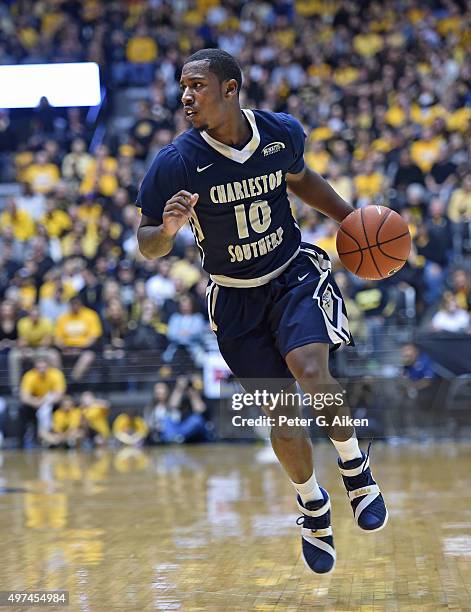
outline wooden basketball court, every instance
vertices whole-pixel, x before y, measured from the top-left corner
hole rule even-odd
[[[0,590],[63,589],[70,591],[70,610],[92,611],[113,610],[253,610],[400,611],[471,610],[471,494],[470,483],[471,445],[444,444],[390,447],[377,442],[372,448],[372,466],[389,506],[390,522],[379,534],[365,534],[356,527],[337,471],[335,450],[325,443],[316,446],[318,480],[331,494],[338,559],[335,573],[322,578],[307,571],[301,559],[294,492],[267,447],[260,445],[214,445],[96,453],[52,451],[2,452],[1,456]]]

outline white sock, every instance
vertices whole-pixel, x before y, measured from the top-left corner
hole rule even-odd
[[[342,463],[358,458],[362,457],[362,454],[356,436],[352,436],[351,438],[345,441],[338,441],[331,439],[331,440],[337,451],[341,459]]]
[[[305,504],[310,501],[323,499],[323,495],[320,489],[316,477],[314,469],[312,475],[305,483],[298,484],[292,481],[293,485],[300,496],[303,504]]]

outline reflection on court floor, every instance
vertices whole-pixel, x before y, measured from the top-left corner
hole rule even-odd
[[[54,451],[25,453],[8,451],[0,455],[0,535],[3,549],[0,559],[1,590],[62,589],[70,591],[70,610],[307,610],[354,611],[471,609],[471,499],[470,480],[471,446],[446,444],[392,447],[373,444],[373,466],[390,508],[390,524],[379,534],[365,534],[356,528],[336,467],[334,449],[324,443],[316,446],[318,480],[331,492],[338,559],[335,574],[321,577],[308,573],[300,557],[296,509],[291,486],[265,446],[227,445],[88,453]]]

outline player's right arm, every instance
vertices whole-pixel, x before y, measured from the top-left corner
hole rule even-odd
[[[142,218],[137,234],[138,243],[140,251],[146,258],[151,259],[164,256],[171,251],[175,235],[191,216],[192,210],[199,196],[191,193],[187,190],[188,176],[183,160],[174,145],[170,144],[163,148],[158,154],[152,163],[145,176],[139,191],[136,204],[141,208]]]
[[[148,259],[158,258],[166,255],[172,250],[174,238],[178,232],[191,216],[193,208],[196,203],[198,198],[198,194],[191,194],[185,190],[181,190],[172,196],[166,203],[162,215],[163,222],[160,224],[152,218],[143,213],[140,225],[137,234],[138,243],[140,252]]]

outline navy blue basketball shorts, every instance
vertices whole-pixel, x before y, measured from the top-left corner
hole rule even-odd
[[[206,294],[210,324],[217,337],[219,348],[223,357],[237,379],[294,379],[284,359],[292,349],[312,343],[327,343],[334,349],[343,344],[353,344],[349,329],[346,308],[341,294],[331,273],[331,263],[327,253],[318,247],[302,242],[299,254],[280,275],[266,284],[252,288],[236,288],[217,285],[210,280]]]

